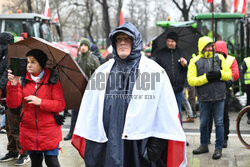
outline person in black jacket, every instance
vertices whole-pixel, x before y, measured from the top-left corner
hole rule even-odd
[[[181,115],[182,107],[183,91],[187,76],[187,65],[188,63],[186,53],[182,49],[177,46],[178,38],[178,34],[174,32],[170,32],[167,36],[166,43],[166,47],[158,51],[155,55],[155,61],[163,68],[164,68],[168,75],[175,94],[179,110],[181,120],[182,122],[182,113]]]
[[[13,109],[7,108],[9,109],[5,110],[6,116],[6,127],[8,142],[7,147],[8,153],[4,156],[0,158],[0,162],[7,162],[13,160],[18,159],[15,165],[23,165],[30,161],[30,160],[28,156],[24,151],[19,157],[19,153],[21,149],[21,147],[19,141],[19,122],[20,108]],[[8,80],[8,45],[14,43],[14,37],[11,33],[7,32],[2,32],[4,33],[0,33],[0,99],[6,97],[6,87]]]

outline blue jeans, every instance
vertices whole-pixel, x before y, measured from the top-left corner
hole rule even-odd
[[[216,131],[216,141],[215,148],[223,148],[224,136],[224,126],[223,121],[224,105],[225,101],[223,100],[218,100],[220,101],[203,102],[199,102],[200,116],[200,139],[201,145],[206,146],[208,145],[209,135],[209,126],[210,116],[210,112],[213,111],[213,115],[215,123]]]
[[[53,156],[58,156],[59,152],[59,144],[58,147],[56,149],[52,150],[38,151],[33,151],[35,150],[31,151],[27,151],[28,156],[29,155],[34,154],[41,154]]]
[[[179,91],[181,92],[174,92],[175,94],[176,99],[179,111],[181,122],[182,125],[182,103],[183,95],[183,91]]]

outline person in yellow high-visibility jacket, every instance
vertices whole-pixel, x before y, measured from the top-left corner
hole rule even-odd
[[[201,133],[200,141],[200,145],[198,149],[193,150],[193,154],[200,154],[209,152],[208,148],[209,124],[210,112],[214,112],[213,116],[215,121],[216,133],[216,139],[215,150],[212,159],[220,159],[222,155],[222,151],[224,139],[224,129],[223,118],[224,106],[226,95],[226,85],[224,81],[229,81],[232,77],[232,73],[229,67],[227,66],[225,58],[221,54],[217,54],[213,55],[213,40],[207,36],[199,38],[198,43],[199,55],[191,59],[188,67],[187,78],[188,82],[190,86],[196,86],[197,94],[199,103],[200,117],[200,135]]]
[[[240,78],[241,86],[243,87],[241,87],[243,92],[246,92],[247,97],[247,101],[246,106],[250,105],[250,57],[245,57],[241,65],[240,72]],[[248,121],[247,119],[247,124],[250,124],[250,112],[247,113]]]

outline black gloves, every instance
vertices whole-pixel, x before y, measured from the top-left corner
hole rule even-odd
[[[226,87],[229,88],[233,85],[233,81],[231,80],[230,80],[226,82]]]
[[[56,123],[57,124],[61,126],[61,124],[62,126],[65,121],[65,116],[61,115],[54,115],[54,116]]]
[[[208,81],[211,82],[219,81],[221,77],[221,72],[219,71],[211,71],[207,73],[206,76]]]

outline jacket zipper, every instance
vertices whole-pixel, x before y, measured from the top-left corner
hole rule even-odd
[[[173,50],[171,50],[172,64],[172,72],[173,80],[175,83],[175,79],[174,68],[174,61]]]
[[[37,149],[38,151],[38,134],[39,130],[38,127],[37,114],[37,107],[35,104],[35,115],[36,123],[37,135],[36,139]],[[35,89],[35,97],[36,95],[37,88],[37,84],[36,82]]]

